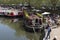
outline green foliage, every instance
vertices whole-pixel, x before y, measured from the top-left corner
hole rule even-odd
[[[58,0],[0,0],[0,4],[16,4],[23,3],[24,4],[26,2],[30,3],[31,6],[36,6],[34,7],[39,8],[43,5],[49,6],[54,4],[55,3],[59,5],[60,5],[60,1]]]

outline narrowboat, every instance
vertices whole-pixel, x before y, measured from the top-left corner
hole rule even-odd
[[[1,17],[3,15],[7,17],[23,17],[23,11],[22,10],[12,9],[14,8],[8,9],[10,8],[5,8],[1,7],[0,10]]]
[[[27,13],[25,10],[24,14],[25,13],[24,26],[25,30],[31,32],[38,32],[43,30],[45,28],[41,25],[43,24],[42,18],[37,15],[32,13]]]

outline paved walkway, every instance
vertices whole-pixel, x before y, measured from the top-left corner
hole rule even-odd
[[[53,29],[52,30],[50,36],[50,40],[54,40],[53,39],[56,35],[57,39],[58,40],[60,40],[60,27],[57,28]]]

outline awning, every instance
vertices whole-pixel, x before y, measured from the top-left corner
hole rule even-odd
[[[51,13],[49,12],[46,12],[42,13],[42,15],[46,15]]]

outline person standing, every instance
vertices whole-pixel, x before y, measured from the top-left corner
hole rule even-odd
[[[50,40],[50,35],[51,29],[48,23],[45,30],[45,38],[44,36],[43,40],[48,40],[48,37]]]
[[[47,33],[48,31],[47,35],[47,39],[49,37],[50,39],[50,35],[51,29],[48,23],[47,28]]]

